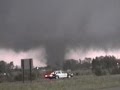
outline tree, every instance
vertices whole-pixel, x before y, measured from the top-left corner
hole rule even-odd
[[[0,60],[0,73],[5,73],[7,69],[7,63],[6,62],[2,60],[1,62]]]
[[[14,69],[14,65],[13,62],[9,62],[11,63],[7,63],[9,64],[7,65],[9,70],[10,70]]]
[[[1,62],[0,60],[0,73],[9,73],[14,67],[14,66],[13,62],[7,63],[6,62],[2,60]]]
[[[63,65],[63,69],[65,70],[69,69],[74,70],[78,68],[78,61],[77,61],[73,59],[68,59],[70,60],[66,60]]]
[[[115,70],[117,69],[117,61],[115,57],[113,56],[104,56],[106,57],[101,56],[99,57],[95,57],[97,58],[93,59],[92,64],[92,69],[93,73],[95,73],[97,75],[103,75],[108,73],[109,74],[110,74]]]

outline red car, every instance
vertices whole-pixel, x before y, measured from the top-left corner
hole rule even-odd
[[[53,72],[48,72],[43,76],[46,78],[52,79],[56,78],[55,73]]]

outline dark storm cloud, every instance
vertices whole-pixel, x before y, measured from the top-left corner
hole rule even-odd
[[[39,47],[40,45],[44,45],[46,49],[48,56],[47,55],[48,60],[48,64],[50,64],[61,63],[64,58],[65,50],[67,46],[75,46],[79,45],[83,48],[95,47],[105,49],[115,48],[119,48],[120,42],[120,1],[118,0],[0,0],[0,46],[6,48],[12,48],[16,50],[28,50],[35,47]]]

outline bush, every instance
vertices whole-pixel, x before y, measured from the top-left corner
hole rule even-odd
[[[120,68],[116,68],[112,69],[111,75],[112,74],[120,74]]]
[[[31,77],[30,79],[30,75],[28,75],[28,79],[31,80],[29,79],[34,80],[36,79],[36,75],[37,74],[33,73],[32,72]]]
[[[31,80],[29,79],[34,80],[36,79],[36,77],[35,73],[32,73],[31,75],[31,79],[29,73],[28,73],[24,75],[24,80]],[[23,80],[23,76],[22,73],[19,74],[15,76],[15,81],[22,81]]]
[[[15,76],[15,81],[22,81],[23,75],[21,73]]]
[[[99,68],[97,68],[93,71],[95,75],[99,76],[106,75],[108,73],[106,71]]]

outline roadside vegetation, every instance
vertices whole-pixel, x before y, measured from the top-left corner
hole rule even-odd
[[[13,62],[7,63],[3,61],[0,61],[0,90],[99,90],[114,87],[120,87],[120,60],[115,58],[114,56],[100,56],[102,57],[97,57],[93,59],[89,58],[84,58],[86,59],[82,61],[82,60],[77,61],[72,59],[70,60],[66,60],[63,64],[63,70],[68,71],[72,71],[73,75],[74,74],[73,78],[67,79],[61,79],[57,80],[53,79],[54,80],[44,79],[44,75],[45,71],[49,70],[53,70],[52,69],[50,66],[42,68],[34,68],[31,75],[32,77],[32,82],[29,82],[30,77],[29,76],[29,71],[25,71],[25,83],[22,83],[22,70],[19,68],[14,66]],[[57,70],[57,67],[56,68]]]
[[[52,80],[46,79],[48,80],[42,79],[35,81],[30,82],[32,83],[28,82],[23,83],[21,82],[15,82],[9,83],[11,82],[5,82],[0,84],[0,90],[97,90],[106,89],[112,87],[119,87],[120,85],[120,75],[112,75],[100,76],[100,77],[92,75],[79,75],[81,76],[76,76],[70,79],[66,79]]]

